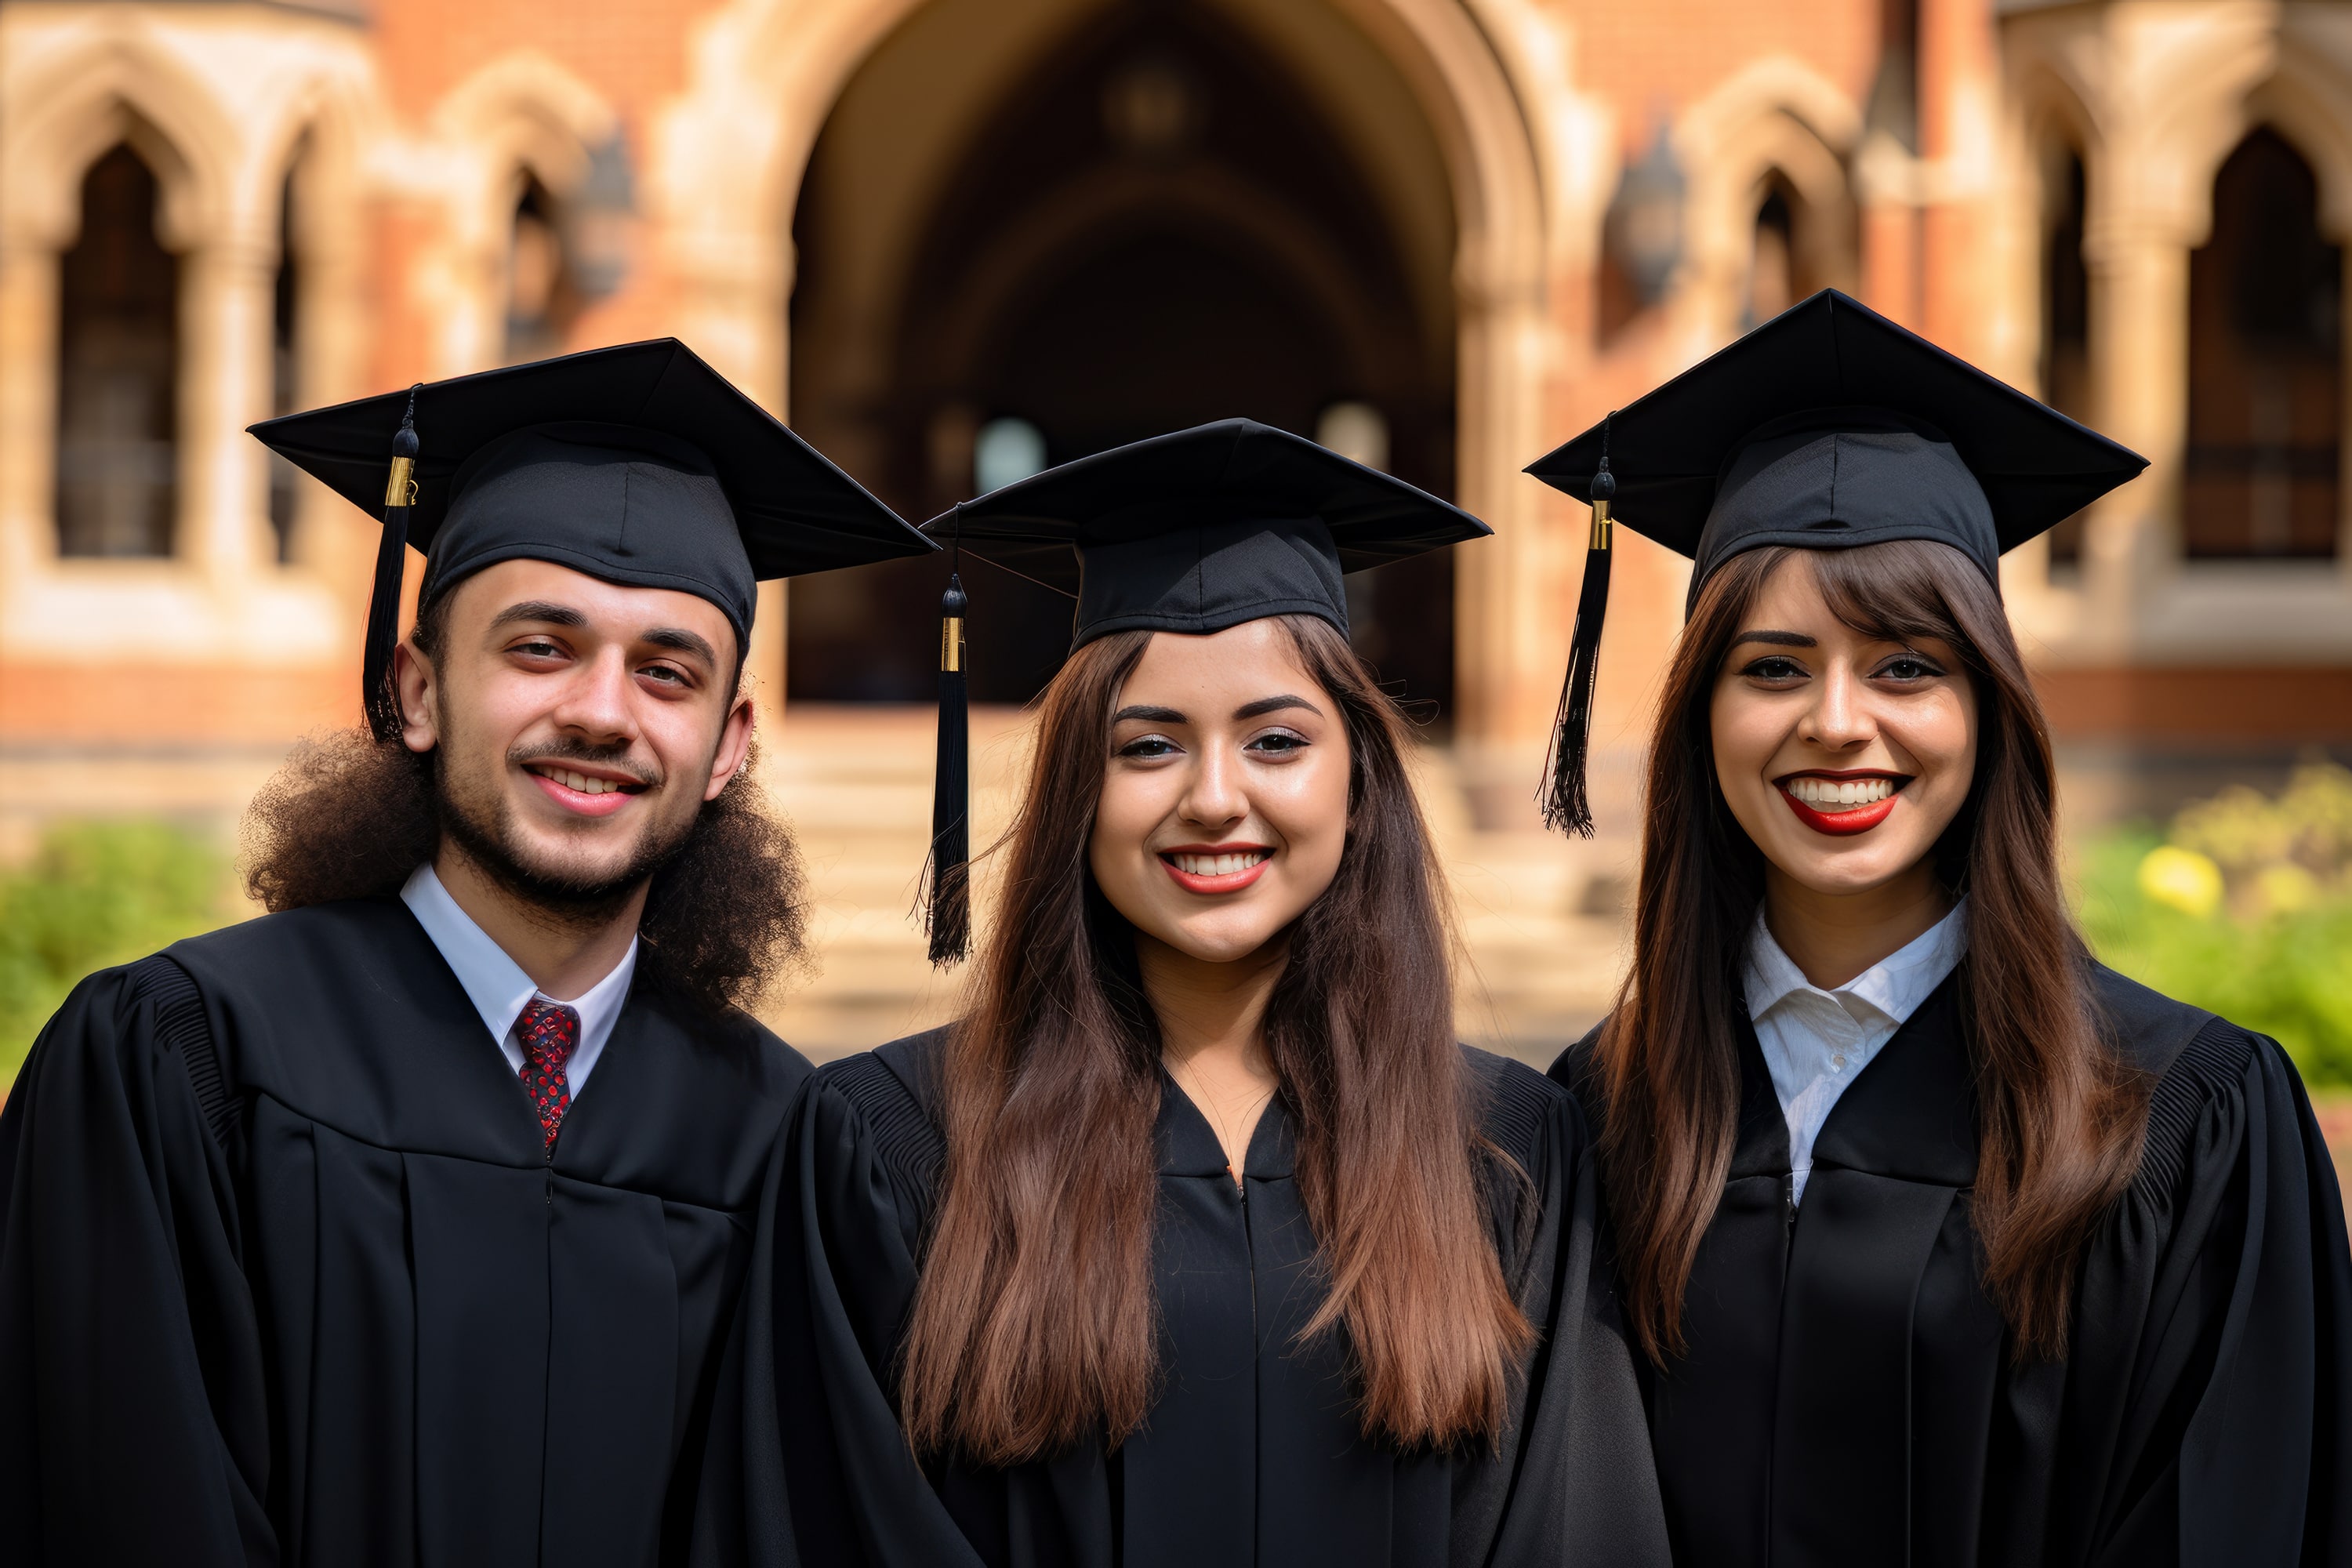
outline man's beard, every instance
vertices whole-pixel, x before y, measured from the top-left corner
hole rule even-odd
[[[503,793],[493,788],[486,801],[475,802],[451,786],[445,752],[434,771],[434,786],[442,832],[464,855],[509,894],[566,924],[599,924],[616,915],[644,884],[685,849],[699,814],[690,814],[674,826],[656,821],[647,825],[633,855],[619,869],[604,875],[587,875],[530,863],[515,826],[513,808]],[[586,747],[574,747],[562,759],[598,764],[614,762]],[[548,748],[537,747],[531,753],[535,760],[550,760]]]

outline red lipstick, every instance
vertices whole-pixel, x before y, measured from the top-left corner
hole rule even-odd
[[[1776,786],[1797,818],[1807,827],[1828,836],[1853,836],[1871,830],[1890,816],[1907,779],[1900,775],[1874,772],[1843,773],[1814,773],[1796,774],[1776,781]],[[1798,798],[1790,786],[1799,778],[1821,778],[1835,780],[1887,779],[1894,785],[1884,798],[1868,804],[1826,811]]]

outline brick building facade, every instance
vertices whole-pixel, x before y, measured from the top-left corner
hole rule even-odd
[[[1447,563],[1391,570],[1363,588],[1364,639],[1384,671],[1442,710],[1474,817],[1522,815],[1573,616],[1582,516],[1517,472],[1549,446],[1818,285],[1835,284],[2150,455],[2149,474],[2010,563],[2005,586],[2063,737],[2122,754],[2274,756],[2352,742],[2352,491],[2347,485],[2343,243],[2352,229],[2352,6],[2257,0],[321,0],[310,5],[0,0],[0,811],[16,824],[89,809],[198,811],[231,806],[299,732],[350,719],[373,526],[240,434],[262,416],[563,349],[676,332],[916,519],[1001,474],[1194,417],[1249,412],[1357,449],[1486,516],[1498,536]],[[919,697],[933,586],[905,567],[768,589],[753,672],[770,706]],[[1680,615],[1683,563],[1630,539],[1618,563],[1597,743],[1630,741]],[[985,584],[1004,650],[979,695],[1018,700],[1052,664],[1060,612],[1013,583]]]

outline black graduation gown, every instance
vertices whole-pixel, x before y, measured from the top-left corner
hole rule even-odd
[[[1678,1561],[1732,1568],[1901,1564],[2268,1564],[2352,1563],[2352,1268],[2336,1176],[2295,1073],[2273,1043],[2098,969],[2095,992],[2129,1056],[2157,1079],[2141,1170],[2086,1246],[2066,1361],[2020,1362],[1981,1284],[1970,1211],[1978,1127],[1955,976],[1930,997],[1842,1095],[1821,1134],[1801,1207],[1790,1206],[1787,1128],[1753,1032],[1742,1023],[1743,1109],[1733,1165],[1688,1286],[1686,1356],[1643,1375],[1661,1486]],[[1552,1068],[1603,1113],[1584,1072],[1591,1036]]]
[[[1527,1068],[1475,1051],[1467,1055],[1489,1092],[1486,1135],[1530,1177],[1533,1191],[1493,1182],[1492,1230],[1508,1283],[1544,1338],[1497,1455],[1407,1454],[1363,1437],[1334,1335],[1302,1349],[1293,1342],[1321,1300],[1312,1236],[1292,1176],[1293,1125],[1278,1096],[1255,1128],[1239,1191],[1217,1140],[1191,1101],[1163,1079],[1158,1125],[1161,1205],[1154,1248],[1164,1378],[1144,1429],[1114,1452],[1100,1444],[1006,1471],[914,1460],[896,1414],[894,1363],[911,1305],[945,1145],[929,1106],[943,1036],[936,1031],[827,1066],[816,1078],[770,1182],[746,1321],[751,1338],[745,1464],[770,1479],[750,1528],[755,1561],[787,1562],[794,1542],[806,1563],[1202,1568],[1203,1564],[1664,1563],[1664,1538],[1632,1370],[1612,1299],[1590,1279],[1594,1228],[1589,1154],[1575,1102]]]
[[[807,1063],[747,1017],[691,1026],[641,992],[632,994],[551,1156],[533,1109],[455,976],[403,903],[373,899],[275,915],[194,940],[82,983],[39,1037],[0,1122],[0,1531],[9,1562],[132,1564],[645,1564],[682,1552],[709,1403],[747,1258],[761,1180]]]

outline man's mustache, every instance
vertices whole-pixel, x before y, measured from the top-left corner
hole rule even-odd
[[[663,783],[662,773],[631,759],[627,744],[601,746],[572,739],[559,739],[541,743],[516,746],[510,750],[506,760],[516,768],[555,763],[577,763],[622,772],[642,787],[651,789]]]

